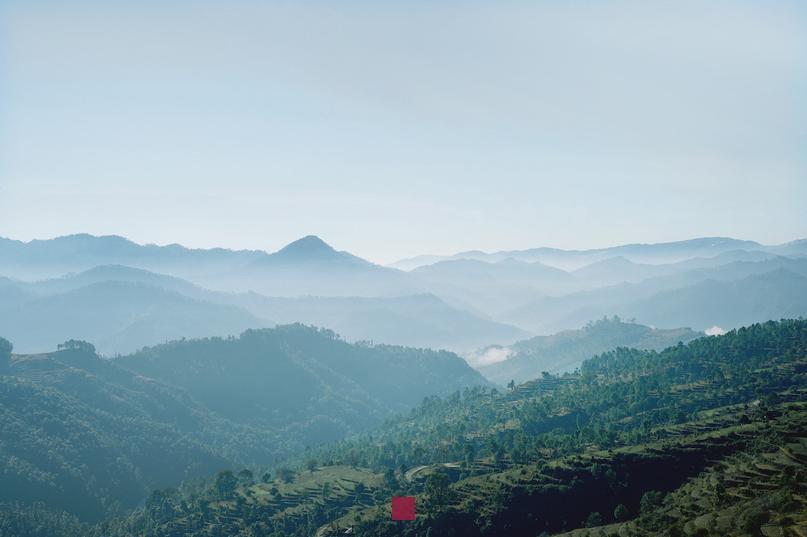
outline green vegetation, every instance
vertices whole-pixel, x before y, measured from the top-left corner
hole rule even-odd
[[[466,388],[445,398],[431,397],[406,415],[388,421],[375,431],[299,452],[256,483],[265,470],[221,471],[204,480],[186,480],[178,487],[153,492],[143,508],[84,530],[87,535],[112,537],[149,536],[325,536],[342,534],[349,528],[358,536],[531,536],[567,533],[576,537],[666,535],[802,535],[807,525],[807,320],[786,320],[761,324],[674,346],[661,352],[620,348],[585,361],[577,374],[548,375],[503,391],[482,387]],[[417,494],[418,518],[412,523],[390,521],[389,498],[398,494]]]
[[[506,360],[479,368],[489,380],[503,385],[511,381],[522,383],[539,377],[543,371],[555,373],[575,370],[586,359],[619,347],[627,347],[643,350],[661,350],[681,342],[686,343],[704,334],[686,328],[670,329],[656,329],[614,316],[605,318],[589,323],[581,329],[563,331],[550,336],[539,336],[512,344],[507,349],[511,354]]]
[[[336,534],[329,529],[353,527],[356,535],[484,535],[489,536],[550,534],[580,528],[594,536],[618,523],[638,536],[664,532],[669,522],[664,512],[679,513],[678,498],[693,484],[737,460],[752,460],[779,484],[779,468],[768,462],[780,445],[789,453],[801,453],[802,438],[807,438],[807,407],[804,402],[807,368],[807,321],[786,321],[756,325],[715,338],[703,338],[659,352],[619,349],[586,361],[579,375],[547,376],[504,393],[477,387],[443,399],[431,398],[407,416],[388,422],[381,430],[316,450],[306,456],[326,462],[323,471],[338,463],[367,468],[384,479],[367,487],[379,499],[373,507],[359,501],[339,516],[321,522],[320,535]],[[413,524],[390,523],[387,503],[391,493],[418,493],[419,517]],[[768,505],[767,519],[788,528],[798,524],[805,509],[801,499]],[[218,527],[230,535],[252,535],[243,529],[266,523],[265,517],[243,512],[229,522],[220,517]],[[791,497],[803,498],[804,461],[791,456],[792,470],[780,470],[792,485]],[[763,515],[755,515],[740,527],[719,524],[714,535],[738,533],[761,522]],[[723,495],[727,509],[743,510],[737,502],[756,501],[748,489],[733,495]],[[313,525],[309,522],[284,529],[287,535],[308,535]],[[689,510],[669,527],[692,528]],[[312,502],[301,498],[297,509],[308,510]],[[163,525],[153,535],[170,535]],[[210,528],[200,529],[197,535],[212,535]],[[304,479],[308,472],[300,470],[294,480]],[[141,522],[148,515],[142,512],[133,519]]]
[[[144,350],[134,355],[111,360],[98,357],[90,343],[74,340],[61,344],[57,352],[39,355],[16,355],[0,379],[0,502],[42,502],[53,510],[69,512],[88,522],[123,513],[139,504],[152,490],[169,487],[234,466],[271,463],[317,443],[342,437],[380,424],[387,417],[418,403],[426,393],[444,393],[485,381],[460,358],[450,353],[396,347],[346,344],[330,332],[297,325],[244,333],[240,338],[183,341]]]
[[[8,367],[10,361],[11,355],[13,349],[13,345],[9,341],[5,339],[0,337],[0,371],[2,371]]]

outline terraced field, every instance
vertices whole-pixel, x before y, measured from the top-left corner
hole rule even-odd
[[[771,423],[763,436],[754,435],[751,431],[740,431],[739,435],[749,440],[747,448],[720,460],[668,495],[663,504],[632,521],[595,528],[576,530],[562,535],[569,537],[621,537],[659,534],[672,535],[761,535],[767,537],[807,537],[807,429],[805,421],[805,404],[789,405],[784,418]]]
[[[454,530],[479,535],[478,520],[488,520],[484,535],[505,535],[508,527],[520,536],[524,525],[540,526],[539,519],[557,520],[559,515],[573,525],[584,525],[591,505],[600,505],[610,512],[623,503],[636,518],[630,522],[583,529],[563,533],[562,528],[548,525],[534,533],[561,534],[570,537],[616,537],[656,535],[806,535],[807,518],[807,402],[790,402],[779,405],[751,422],[748,410],[743,405],[716,409],[705,419],[683,425],[657,429],[659,441],[607,451],[595,450],[538,464],[512,465],[509,469],[460,480],[451,486],[451,503],[442,507],[443,517],[448,513]],[[348,528],[367,520],[389,517],[388,509],[376,506],[361,510],[354,510],[334,522],[333,527]],[[641,506],[643,493],[654,489],[667,494],[663,504],[646,513]],[[597,465],[615,470],[614,477],[593,475],[592,469]],[[416,469],[416,475],[434,471],[435,467],[423,466]],[[419,497],[419,505],[427,503],[427,498]]]

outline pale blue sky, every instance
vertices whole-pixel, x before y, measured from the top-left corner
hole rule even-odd
[[[312,2],[37,2],[0,0],[0,235],[27,240],[77,232],[121,234],[140,242],[275,249],[304,234],[317,234],[338,247],[382,263],[420,253],[444,253],[473,248],[492,250],[539,246],[582,247],[724,235],[773,243],[807,236],[807,11],[796,2],[745,1],[609,2]]]

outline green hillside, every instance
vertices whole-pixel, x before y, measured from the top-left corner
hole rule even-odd
[[[236,465],[267,463],[302,451],[306,446],[337,439],[380,425],[384,419],[416,405],[428,393],[446,394],[463,387],[487,383],[455,354],[397,347],[347,344],[328,331],[298,325],[246,332],[238,338],[181,341],[146,349],[133,355],[110,360],[98,357],[90,344],[74,340],[57,352],[34,355],[14,355],[0,349],[0,502],[43,503],[43,508],[65,511],[87,522],[133,509],[152,489],[172,486]]]
[[[504,385],[511,381],[520,383],[539,377],[545,371],[554,373],[574,370],[586,359],[618,347],[626,347],[651,350],[660,350],[680,342],[687,343],[703,334],[687,328],[667,329],[652,328],[633,322],[624,321],[616,316],[588,323],[581,329],[563,331],[550,336],[539,336],[512,344],[506,348],[510,355],[506,360],[479,367],[480,372],[492,381]]]
[[[717,337],[703,338],[659,352],[621,349],[585,361],[579,376],[546,377],[503,392],[481,388],[466,390],[444,399],[432,398],[407,415],[388,422],[375,432],[310,451],[289,462],[296,470],[286,477],[299,484],[315,475],[338,482],[339,468],[352,467],[363,474],[361,493],[346,503],[347,491],[334,495],[315,492],[315,486],[286,498],[277,484],[236,486],[229,500],[223,496],[212,479],[196,489],[177,492],[167,519],[158,520],[146,509],[135,512],[108,535],[335,535],[352,526],[354,536],[537,536],[580,530],[574,535],[803,535],[807,518],[805,444],[807,437],[807,320],[761,323]],[[389,521],[389,496],[405,492],[418,495],[418,520],[409,523]],[[260,491],[275,486],[287,502],[261,504]],[[206,520],[205,524],[189,525],[191,520]],[[307,459],[316,470],[306,470]]]

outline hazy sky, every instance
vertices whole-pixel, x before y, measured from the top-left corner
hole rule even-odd
[[[804,2],[742,1],[609,2],[405,1],[190,2],[172,1],[0,1],[0,235],[27,240],[78,232],[125,235],[139,242],[274,249],[305,234],[317,234],[339,248],[383,263],[418,253],[444,253],[473,248],[492,250],[539,246],[586,247],[723,235],[774,243],[807,236],[807,13]]]

